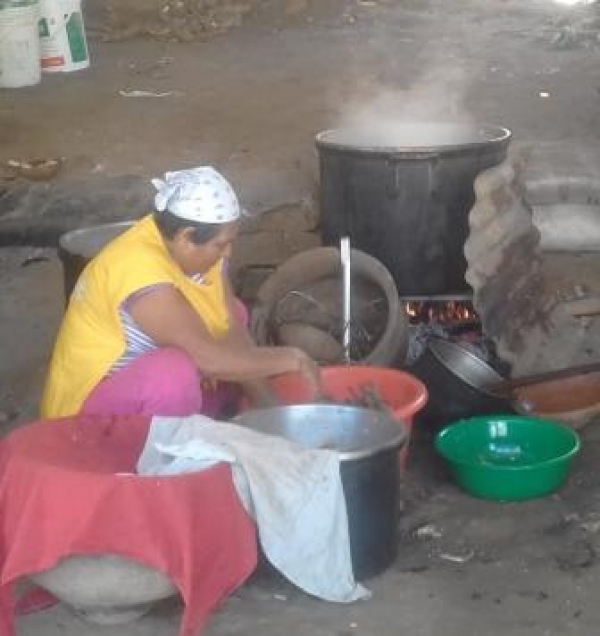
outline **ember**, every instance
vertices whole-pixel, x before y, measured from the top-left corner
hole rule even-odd
[[[436,296],[406,297],[402,298],[409,321],[409,348],[407,359],[410,364],[419,359],[431,339],[442,339],[458,343],[472,350],[483,359],[487,361],[493,354],[483,332],[480,318],[473,306],[471,297],[466,295],[459,296]]]
[[[406,311],[409,318],[410,324],[427,324],[434,323],[444,325],[458,325],[464,323],[479,323],[479,317],[473,306],[471,301],[467,299],[426,299],[422,300],[412,299],[405,302]]]

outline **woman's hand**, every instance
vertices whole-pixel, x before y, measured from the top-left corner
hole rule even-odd
[[[290,348],[295,362],[295,368],[293,370],[301,374],[309,384],[315,395],[315,399],[320,397],[322,388],[320,370],[318,364],[303,351],[297,348]]]

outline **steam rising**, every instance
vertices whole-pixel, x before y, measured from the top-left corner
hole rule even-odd
[[[437,62],[412,85],[404,90],[370,87],[370,96],[354,102],[346,107],[336,132],[329,140],[337,143],[371,147],[403,147],[407,148],[441,146],[481,142],[497,135],[498,131],[480,130],[473,122],[466,110],[464,103],[473,69],[467,71],[463,66],[455,65],[450,67],[446,62],[440,62],[439,55]]]

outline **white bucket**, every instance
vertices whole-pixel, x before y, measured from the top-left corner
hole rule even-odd
[[[15,88],[34,85],[40,82],[41,77],[40,68],[40,45],[38,31],[39,5],[37,0],[0,0],[0,87]]]
[[[40,38],[41,42],[41,67],[44,72],[71,72],[89,67],[89,56],[81,7],[81,0],[41,0]]]

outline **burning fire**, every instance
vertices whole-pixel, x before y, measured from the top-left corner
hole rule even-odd
[[[406,312],[409,317],[411,324],[425,323],[454,324],[474,321],[478,321],[479,317],[471,302],[467,300],[451,300],[447,301],[433,300],[428,300],[424,301],[406,301],[405,306]]]

